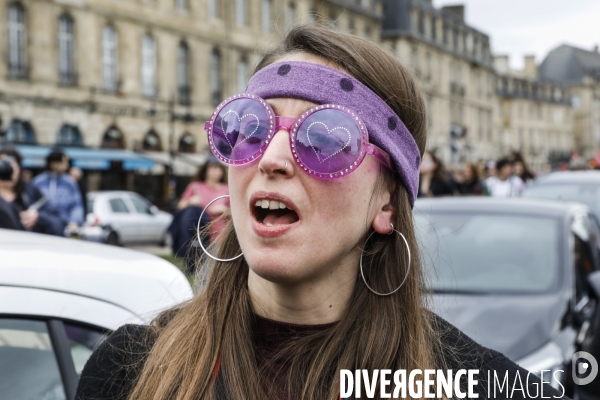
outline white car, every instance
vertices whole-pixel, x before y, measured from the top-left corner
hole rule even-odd
[[[158,257],[132,250],[64,238],[0,229],[0,397],[4,399],[41,399],[72,400],[82,370],[93,349],[106,334],[126,323],[147,324],[158,312],[192,298],[192,290],[186,277],[172,264]]]
[[[95,240],[117,245],[123,245],[135,243],[150,243],[165,245],[168,239],[168,228],[172,220],[172,214],[161,211],[142,196],[136,193],[127,191],[101,191],[87,193],[88,213],[85,224],[82,228],[82,236],[90,240]]]

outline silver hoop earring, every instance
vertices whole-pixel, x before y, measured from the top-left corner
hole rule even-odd
[[[205,254],[211,258],[216,261],[225,262],[229,262],[233,261],[237,259],[243,255],[241,252],[238,256],[232,258],[226,259],[222,259],[215,257],[209,253],[203,245],[202,240],[200,234],[200,225],[204,213],[212,203],[223,198],[230,197],[229,195],[223,195],[218,197],[217,197],[208,203],[201,212],[197,227],[197,238],[200,246],[202,250]]]
[[[398,291],[402,287],[406,280],[410,271],[411,265],[411,257],[410,248],[406,239],[404,235],[398,231],[394,229],[392,224],[392,230],[389,234],[395,232],[401,236],[406,246],[408,253],[408,268],[405,276],[400,285],[394,290],[388,293],[380,293],[372,289],[367,282],[364,275],[363,268],[363,264],[362,259],[363,261],[364,247],[361,253],[360,262],[360,268],[361,276],[366,287],[373,293],[380,296],[388,296]],[[373,231],[368,237],[365,243],[365,247],[371,236],[377,232]]]

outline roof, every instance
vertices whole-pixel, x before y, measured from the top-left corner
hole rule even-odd
[[[579,184],[583,183],[596,184],[600,184],[600,171],[587,170],[585,171],[570,171],[554,172],[543,176],[539,178],[535,181],[534,185],[549,183],[575,183]]]
[[[418,213],[434,212],[440,210],[448,211],[469,212],[518,213],[526,213],[532,215],[560,217],[564,217],[577,210],[587,210],[586,206],[582,204],[573,202],[562,202],[551,200],[547,200],[527,198],[496,198],[484,196],[473,196],[471,197],[444,197],[428,199],[418,199],[415,204],[415,211]]]
[[[600,80],[600,53],[579,48],[570,45],[564,44],[551,51],[546,57],[539,67],[539,75],[544,79],[548,79],[558,81],[567,84],[578,84],[582,82],[585,75],[591,75]]]
[[[188,280],[174,265],[156,256],[132,250],[94,243],[27,232],[23,232],[0,229],[0,286],[35,288],[56,292],[75,294],[86,298],[99,300],[119,307],[143,318],[153,311],[162,310],[189,299],[193,294]]]

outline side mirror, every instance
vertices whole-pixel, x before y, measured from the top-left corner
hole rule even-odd
[[[159,213],[159,209],[155,205],[151,205],[149,209],[149,213],[152,215],[157,215]]]
[[[600,299],[600,271],[594,271],[589,274],[588,275],[587,279],[589,284],[595,295],[597,299]]]

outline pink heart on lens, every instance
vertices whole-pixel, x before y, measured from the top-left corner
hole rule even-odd
[[[352,136],[350,132],[347,128],[339,126],[334,128],[330,130],[326,124],[320,121],[316,121],[311,123],[307,129],[306,134],[307,132],[307,138],[309,143],[317,158],[321,163],[343,151],[347,147],[350,145]],[[322,159],[319,155],[319,153],[313,144],[310,137],[310,131],[312,127],[317,124],[320,124],[326,129],[328,134],[331,135],[333,131],[340,130],[345,131],[348,136],[348,141],[340,148],[333,153],[326,157]]]
[[[225,112],[221,118],[220,124],[223,131],[223,134],[227,142],[232,150],[239,144],[245,141],[251,137],[258,130],[260,122],[259,118],[254,114],[244,114],[241,118],[236,111],[232,110],[227,110],[229,111]],[[237,120],[240,124],[244,118],[251,117],[255,118],[257,122],[255,129],[241,141],[237,141],[233,146],[228,138],[227,132],[223,124],[224,119],[225,121],[225,116],[230,113],[235,114]]]

